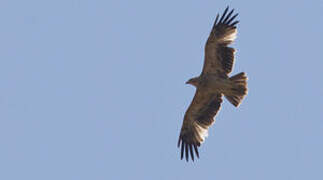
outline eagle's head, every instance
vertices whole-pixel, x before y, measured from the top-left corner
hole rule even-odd
[[[194,77],[196,78],[192,78],[187,81],[186,84],[190,84],[196,87],[198,86],[199,82],[199,77]]]

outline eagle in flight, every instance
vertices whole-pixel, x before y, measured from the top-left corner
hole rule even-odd
[[[228,14],[229,7],[227,7],[219,20],[219,14],[217,14],[214,24],[205,46],[205,57],[203,70],[200,76],[189,79],[185,84],[190,84],[196,87],[195,95],[190,105],[185,114],[178,142],[178,147],[181,147],[181,159],[183,159],[185,153],[186,162],[189,158],[189,155],[194,162],[194,154],[199,158],[198,148],[208,135],[208,128],[215,122],[214,117],[219,110],[222,102],[222,96],[225,96],[228,101],[236,107],[238,107],[244,97],[247,93],[247,78],[244,72],[239,73],[233,76],[229,77],[229,73],[232,71],[235,49],[227,46],[235,40],[237,32],[236,25],[239,21],[235,20],[238,14],[233,15],[234,9],[232,9]]]

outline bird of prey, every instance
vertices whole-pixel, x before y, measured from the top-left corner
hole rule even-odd
[[[239,21],[235,20],[238,14],[233,15],[234,9],[229,12],[228,13],[229,7],[227,7],[220,18],[218,13],[205,46],[205,56],[203,69],[200,76],[189,79],[185,84],[190,84],[196,87],[195,95],[190,105],[185,114],[178,142],[178,147],[181,147],[181,158],[182,160],[185,153],[186,161],[188,161],[190,155],[194,162],[194,153],[199,158],[198,148],[208,135],[208,128],[215,122],[214,117],[219,110],[222,102],[222,96],[227,97],[225,98],[237,108],[247,93],[247,78],[244,72],[239,73],[233,76],[229,77],[229,73],[232,71],[235,49],[227,46],[235,40],[237,32],[236,25]]]

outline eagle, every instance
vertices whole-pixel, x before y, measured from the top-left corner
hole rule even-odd
[[[237,33],[236,25],[240,22],[234,19],[238,16],[238,12],[233,16],[234,8],[229,12],[229,8],[227,6],[219,20],[219,14],[217,14],[214,24],[206,43],[205,48],[204,66],[200,76],[189,79],[186,83],[194,86],[196,89],[195,95],[190,105],[185,114],[178,142],[178,148],[181,148],[181,159],[185,156],[187,162],[190,155],[193,162],[195,153],[197,158],[199,158],[199,154],[198,149],[208,135],[208,128],[215,122],[214,118],[221,107],[222,100],[222,96],[226,97],[227,100],[237,108],[247,93],[247,77],[244,71],[233,76],[229,77],[230,72],[232,71],[234,60],[235,49],[227,46],[235,40]]]

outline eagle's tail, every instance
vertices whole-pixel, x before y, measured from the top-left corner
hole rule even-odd
[[[242,101],[244,97],[247,93],[247,77],[245,73],[243,72],[240,73],[235,75],[229,78],[231,82],[232,85],[229,92],[225,94],[225,96],[228,100],[230,102],[237,108]]]

